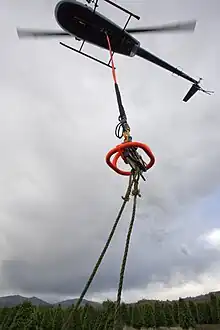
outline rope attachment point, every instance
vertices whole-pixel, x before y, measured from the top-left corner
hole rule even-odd
[[[125,163],[130,165],[133,170],[140,169],[140,175],[144,181],[145,179],[142,173],[145,172],[155,164],[155,158],[152,152],[148,146],[142,143],[138,142],[132,142],[132,137],[130,134],[130,128],[128,124],[126,115],[117,81],[112,50],[111,45],[110,38],[106,32],[106,36],[109,49],[112,66],[112,74],[114,82],[117,101],[120,115],[119,116],[119,122],[116,127],[115,132],[116,137],[120,139],[124,136],[124,142],[111,150],[110,150],[106,156],[106,161],[109,166],[117,173],[121,175],[127,176],[131,176],[131,171],[123,171],[117,166],[119,158],[122,158]],[[149,163],[147,165],[137,151],[138,148],[140,148],[147,154],[150,159]],[[114,155],[113,161],[111,161],[111,157]]]
[[[155,158],[150,148],[145,144],[138,142],[124,142],[109,151],[106,156],[106,162],[110,168],[111,168],[117,173],[121,175],[127,176],[131,176],[131,171],[125,171],[119,168],[118,166],[118,162],[119,158],[122,158],[124,162],[130,165],[132,169],[136,169],[138,167],[141,172],[145,172],[151,168],[154,164],[155,162]],[[148,156],[150,160],[148,163],[144,162],[142,158],[137,152],[138,148],[142,149],[147,155]],[[111,160],[113,154],[114,156],[113,160]]]

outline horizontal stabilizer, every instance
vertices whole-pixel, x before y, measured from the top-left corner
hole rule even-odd
[[[197,84],[193,84],[190,89],[187,93],[183,99],[184,102],[186,102],[190,99],[191,99],[194,94],[199,90],[200,90],[200,86]]]

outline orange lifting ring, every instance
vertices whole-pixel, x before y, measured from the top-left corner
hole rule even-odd
[[[150,159],[150,160],[146,165],[146,169],[148,170],[153,166],[155,162],[155,158],[150,148],[145,144],[138,142],[125,142],[121,144],[110,150],[106,156],[106,162],[108,165],[110,167],[116,172],[121,175],[127,176],[131,176],[131,172],[125,171],[118,168],[117,165],[118,161],[120,157],[124,160],[123,153],[127,147],[128,148],[135,147],[140,148],[147,154]],[[111,157],[115,155],[112,162]]]

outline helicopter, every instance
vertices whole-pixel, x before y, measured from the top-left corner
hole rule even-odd
[[[140,17],[110,0],[103,0],[107,3],[121,10],[129,15],[125,26],[122,28],[108,18],[103,15],[96,10],[98,6],[98,0],[86,0],[88,4],[94,3],[94,8],[88,5],[75,0],[61,0],[56,4],[54,12],[56,20],[62,31],[46,31],[17,28],[17,33],[20,38],[30,37],[34,38],[51,37],[75,37],[75,39],[83,42],[79,50],[61,42],[61,45],[81,54],[104,65],[111,67],[110,61],[107,63],[81,51],[85,42],[109,50],[106,35],[110,38],[113,55],[115,53],[131,57],[138,56],[159,66],[191,82],[192,86],[182,101],[186,102],[199,90],[210,95],[213,91],[206,91],[199,85],[202,79],[196,80],[182,71],[166,62],[162,59],[156,56],[140,46],[140,42],[131,34],[166,32],[179,32],[183,31],[190,32],[194,31],[197,22],[193,20],[186,22],[170,24],[152,27],[126,28],[132,16],[139,21]]]

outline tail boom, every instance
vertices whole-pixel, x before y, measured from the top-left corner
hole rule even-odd
[[[207,91],[201,88],[199,84],[201,80],[200,78],[198,81],[193,78],[182,71],[176,68],[158,57],[151,53],[141,47],[138,47],[136,54],[136,55],[157,65],[181,77],[186,80],[190,81],[193,84],[190,89],[186,95],[183,99],[184,102],[187,102],[197,91],[201,91],[207,94],[210,94],[214,92],[212,91]]]

